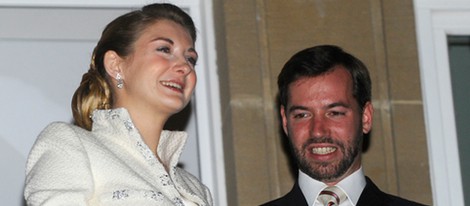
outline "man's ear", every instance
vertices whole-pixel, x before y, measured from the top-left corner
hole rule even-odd
[[[288,134],[287,123],[287,118],[285,108],[282,104],[280,107],[280,111],[282,122],[282,126],[284,131],[287,136],[290,134]]]
[[[372,127],[373,113],[373,106],[371,102],[370,101],[366,103],[363,109],[362,120],[362,129],[364,134],[365,134],[369,133]]]
[[[104,60],[103,61],[105,69],[109,76],[110,76],[114,79],[116,78],[117,74],[120,74],[122,76],[123,76],[121,68],[121,64],[123,61],[123,60],[115,51],[109,50],[105,53],[104,58]]]

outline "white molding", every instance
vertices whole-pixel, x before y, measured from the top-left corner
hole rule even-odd
[[[197,67],[198,79],[197,87],[195,93],[197,97],[196,108],[196,113],[199,142],[201,177],[202,181],[209,186],[214,197],[214,205],[224,206],[228,205],[227,200],[225,174],[223,146],[222,129],[220,102],[219,81],[216,60],[216,54],[215,35],[212,11],[212,0],[201,0],[201,3],[194,11],[199,13],[191,13],[195,21],[200,23],[198,27],[200,32],[198,35],[199,41],[204,45],[197,45],[198,50],[204,53],[198,61],[202,64]]]
[[[124,0],[0,0],[0,7],[65,7],[96,8],[131,8],[140,7],[145,4],[157,2],[170,2],[188,10],[191,15],[198,30],[198,40],[196,44],[200,57],[197,68],[198,78],[198,82],[195,91],[197,98],[195,103],[196,107],[196,114],[197,130],[199,141],[200,173],[201,179],[211,191],[214,199],[214,205],[221,206],[227,206],[227,196],[226,191],[222,131],[220,103],[219,84],[216,61],[216,56],[215,38],[212,7],[212,0]]]
[[[444,1],[414,0],[416,23],[416,28],[418,47],[425,118],[431,179],[434,205],[464,205],[464,201],[460,166],[456,128],[453,104],[452,92],[447,43],[447,35],[452,34],[470,34],[470,1]]]

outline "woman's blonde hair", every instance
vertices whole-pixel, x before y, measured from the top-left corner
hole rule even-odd
[[[146,5],[140,10],[132,11],[117,18],[107,25],[103,31],[101,38],[98,42],[93,52],[89,70],[82,76],[82,80],[79,86],[75,92],[72,99],[72,110],[75,124],[85,129],[92,130],[92,121],[91,116],[93,111],[99,109],[111,109],[113,104],[112,86],[110,78],[105,69],[104,64],[104,56],[107,51],[113,51],[122,57],[127,57],[133,52],[133,44],[147,27],[159,20],[170,20],[182,26],[187,30],[194,43],[196,40],[196,30],[193,22],[190,16],[177,6],[167,3],[157,4]]]

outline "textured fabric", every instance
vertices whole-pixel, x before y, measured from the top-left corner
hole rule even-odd
[[[159,162],[156,157],[143,141],[125,109],[116,109],[114,110],[98,110],[93,113],[93,128],[91,132],[66,123],[52,123],[40,134],[29,155],[26,167],[26,182],[24,194],[28,205],[137,205],[141,206],[150,205],[183,205],[183,201],[193,202],[200,206],[213,204],[209,191],[198,179],[182,169],[176,166],[187,137],[186,132],[178,132],[162,131],[157,151],[160,158],[164,165]]]
[[[333,206],[333,205],[337,206],[344,202],[347,198],[346,194],[339,188],[335,186],[329,186],[331,187],[326,187],[325,189],[321,191],[317,198],[320,203],[324,206]]]
[[[407,200],[396,196],[387,194],[381,191],[370,179],[366,177],[366,179],[367,183],[365,188],[359,199],[357,206],[373,206],[380,205],[401,206],[423,206],[423,204],[418,203]]]
[[[382,192],[370,179],[366,177],[366,186],[362,192],[358,202],[357,206],[410,206],[423,206],[423,204],[418,203],[414,202],[395,196]],[[303,195],[301,190],[296,182],[292,190],[284,196],[275,200],[263,204],[260,206],[308,206],[304,196]]]
[[[308,206],[308,205],[304,196],[297,182],[296,181],[291,191],[282,197],[279,198],[263,204],[260,206]]]

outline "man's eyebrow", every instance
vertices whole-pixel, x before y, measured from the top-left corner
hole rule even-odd
[[[327,108],[342,107],[347,108],[351,108],[350,104],[349,104],[342,102],[334,102],[334,103],[327,105]]]
[[[308,110],[308,108],[304,106],[301,106],[295,105],[290,107],[289,106],[288,112],[292,112],[298,110]]]
[[[327,109],[329,109],[337,107],[351,108],[351,105],[343,102],[335,102],[330,104],[329,104],[324,107]],[[292,112],[298,110],[308,110],[308,107],[298,105],[294,105],[288,108],[288,112]]]

